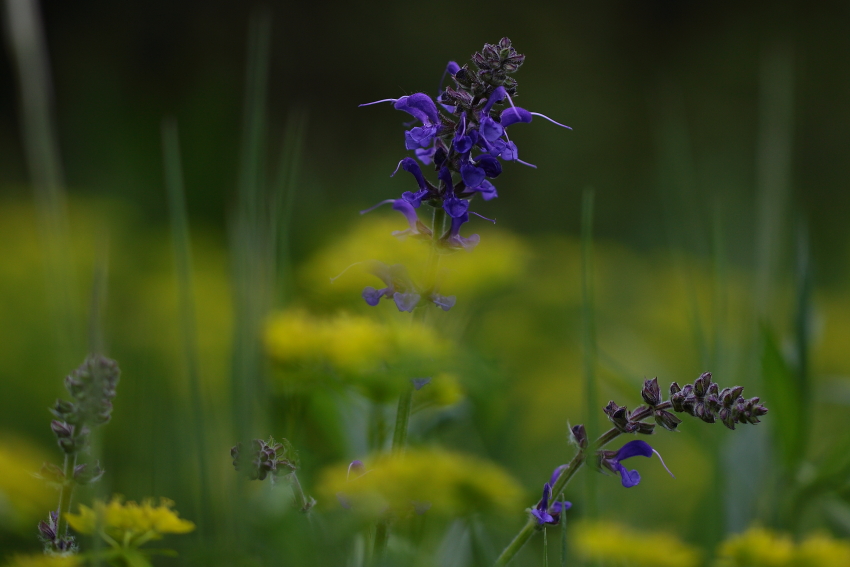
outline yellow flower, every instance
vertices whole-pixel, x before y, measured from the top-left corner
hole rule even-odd
[[[60,556],[46,555],[41,553],[32,555],[18,555],[13,557],[10,562],[6,563],[3,567],[77,567],[83,564],[79,556],[74,555],[64,556]]]
[[[1,431],[0,436],[0,504],[0,529],[12,529],[31,530],[34,523],[43,516],[45,511],[56,505],[57,493],[44,482],[34,477],[32,473],[37,472],[48,458],[36,446],[14,436],[8,431]]]
[[[683,542],[674,535],[664,532],[644,532],[633,530],[626,526],[609,522],[581,522],[574,528],[573,535],[574,545],[580,555],[592,561],[614,566],[643,567],[695,567],[700,564],[701,556],[699,549]]]
[[[280,385],[286,388],[303,389],[321,385],[320,377],[331,378],[358,388],[368,397],[381,401],[390,399],[399,393],[409,376],[428,376],[443,368],[452,352],[452,344],[431,328],[415,321],[405,320],[378,321],[371,317],[343,313],[330,317],[316,317],[302,310],[291,310],[276,314],[268,321],[264,337],[266,352],[281,368]]]
[[[718,553],[717,567],[789,567],[793,565],[795,553],[794,544],[790,536],[777,533],[757,526],[749,528],[746,532],[732,536],[721,544]]]
[[[93,509],[80,504],[80,514],[69,513],[65,516],[70,526],[78,532],[85,534],[101,533],[104,539],[117,547],[137,547],[148,541],[161,538],[165,533],[188,533],[195,529],[195,525],[190,521],[179,518],[177,512],[171,509],[173,502],[162,497],[159,506],[154,506],[150,499],[145,500],[140,504],[132,501],[124,503],[120,497],[114,496],[108,504],[96,499]]]
[[[338,498],[353,513],[368,519],[379,517],[389,510],[398,515],[407,515],[418,509],[428,508],[428,513],[452,517],[478,512],[487,513],[515,513],[522,508],[523,491],[511,477],[495,464],[467,455],[435,449],[410,449],[402,457],[383,455],[366,462],[363,470],[349,475],[348,464],[340,465],[325,471],[320,480],[318,488],[322,501],[337,507]]]
[[[796,553],[797,559],[794,567],[845,567],[850,566],[850,542],[831,538],[822,534],[813,534],[798,545]]]

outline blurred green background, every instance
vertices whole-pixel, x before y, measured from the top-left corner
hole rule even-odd
[[[378,280],[356,269],[329,284],[348,264],[364,260],[416,262],[417,243],[392,239],[401,218],[356,212],[411,188],[410,178],[389,176],[404,152],[402,115],[387,106],[356,108],[360,103],[422,91],[434,94],[447,60],[463,62],[484,44],[508,35],[527,61],[517,75],[521,105],[574,127],[571,133],[539,120],[511,131],[524,159],[539,169],[509,163],[497,181],[500,197],[475,209],[499,224],[473,220],[465,231],[481,233],[480,247],[445,259],[451,271],[442,292],[459,296],[453,311],[429,314],[428,321],[450,345],[427,360],[439,397],[414,417],[410,442],[473,454],[501,465],[533,504],[552,469],[571,458],[566,426],[586,420],[583,355],[580,228],[583,190],[595,192],[593,270],[599,399],[636,407],[643,377],[686,383],[710,369],[721,386],[742,384],[772,409],[761,425],[732,431],[687,419],[676,436],[662,431],[651,441],[677,476],[673,481],[653,460],[637,464],[644,482],[626,491],[615,478],[597,478],[597,506],[588,501],[584,470],[568,489],[575,516],[670,532],[704,551],[705,565],[725,536],[759,524],[802,537],[818,529],[838,539],[850,536],[850,440],[843,418],[850,403],[850,297],[848,283],[850,172],[842,159],[850,147],[850,7],[841,2],[696,2],[659,0],[585,3],[269,4],[218,2],[42,2],[58,140],[68,204],[64,278],[56,282],[25,156],[16,67],[9,48],[0,57],[0,463],[18,463],[0,477],[0,550],[36,552],[35,525],[56,498],[20,471],[59,458],[46,409],[63,392],[62,377],[84,360],[92,327],[123,370],[113,420],[97,439],[95,451],[108,471],[102,483],[78,496],[79,503],[116,492],[132,498],[167,496],[200,530],[165,542],[182,553],[162,564],[344,564],[356,531],[330,502],[321,502],[312,526],[289,505],[289,492],[251,485],[233,474],[227,450],[241,437],[287,436],[300,451],[304,489],[318,495],[324,468],[364,456],[375,445],[375,423],[393,418],[392,375],[336,364],[345,355],[316,348],[309,357],[275,355],[264,323],[272,312],[300,313],[330,334],[341,313],[394,326],[406,321],[390,304],[369,309],[358,294]],[[512,514],[427,523],[420,564],[461,565],[494,557],[524,520],[521,506]],[[190,234],[194,314],[185,310],[174,252],[168,197],[160,125],[168,117],[178,126]],[[263,27],[248,24],[258,12],[270,22],[266,85],[251,68]],[[281,195],[283,238],[262,219],[266,194]],[[187,317],[196,326],[198,391],[185,351]],[[400,528],[391,559],[407,557],[416,538]],[[515,564],[540,564],[538,537],[518,557]],[[399,345],[394,368],[423,362]],[[71,291],[59,311],[51,300],[60,288]],[[370,328],[358,327],[357,341],[367,345]],[[606,560],[643,566],[637,558]]]

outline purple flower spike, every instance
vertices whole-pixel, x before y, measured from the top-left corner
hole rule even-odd
[[[417,293],[412,292],[408,293],[403,293],[397,292],[393,294],[393,298],[399,311],[404,312],[412,312],[419,303],[421,296]]]
[[[607,451],[603,453],[603,465],[611,471],[619,473],[621,477],[622,485],[627,488],[633,487],[640,483],[641,477],[637,470],[629,470],[621,464],[621,461],[635,456],[651,457],[653,453],[656,454],[667,472],[672,476],[674,476],[669,470],[658,452],[651,447],[647,442],[640,440],[635,440],[627,443],[620,448],[616,453]]]

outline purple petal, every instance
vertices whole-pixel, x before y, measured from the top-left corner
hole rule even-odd
[[[496,157],[487,154],[483,154],[476,159],[477,164],[482,169],[483,169],[487,177],[494,178],[501,174],[502,170],[501,164]]]
[[[442,167],[438,173],[438,177],[443,183],[443,190],[446,191],[453,190],[454,186],[450,170],[446,167]]]
[[[405,157],[399,163],[395,171],[391,175],[391,177],[395,176],[399,169],[400,168],[407,172],[411,173],[415,178],[421,190],[426,190],[428,186],[420,167],[413,158]]]
[[[384,290],[378,290],[373,287],[369,286],[363,289],[362,295],[363,299],[371,306],[377,306],[381,298],[384,294]]]
[[[482,137],[489,142],[493,142],[500,138],[504,132],[504,127],[493,119],[489,117],[485,117],[481,122],[479,129]]]
[[[550,508],[550,511],[554,514],[558,514],[571,508],[572,504],[568,501],[564,501],[562,502],[554,502]]]
[[[411,228],[414,232],[418,232],[417,227],[418,217],[414,207],[411,203],[404,199],[396,199],[393,204],[393,209],[402,213],[406,218]]]
[[[431,97],[424,93],[415,93],[415,94],[399,98],[394,104],[394,108],[401,110],[410,114],[425,124],[434,124],[439,123],[439,115],[435,104]]]
[[[485,180],[477,187],[471,188],[466,189],[470,191],[479,192],[484,200],[488,201],[497,197],[498,195],[495,187],[489,181]]]
[[[449,73],[453,75],[457,73],[460,69],[460,68],[459,64],[454,61],[449,61],[445,70]]]
[[[551,496],[551,487],[549,483],[545,483],[543,488],[542,497],[539,503],[537,504],[536,509],[545,512],[549,509],[549,500]]]
[[[411,204],[414,208],[418,208],[421,204],[422,199],[428,195],[429,191],[427,190],[421,190],[414,193],[407,191],[402,194],[402,199]]]
[[[469,201],[452,196],[444,200],[443,207],[448,215],[454,219],[466,215],[469,205]]]
[[[431,298],[431,301],[445,311],[447,311],[456,304],[456,296],[444,296],[434,293]]]
[[[433,157],[436,151],[436,146],[430,148],[416,148],[414,152],[417,158],[425,165],[430,165],[433,161]]]
[[[640,440],[634,440],[627,443],[620,448],[615,458],[618,462],[635,456],[651,457],[653,453],[653,449],[647,442]]]
[[[435,136],[438,127],[431,125],[427,125],[422,127],[415,127],[410,130],[405,132],[405,147],[409,150],[414,150],[418,148],[425,148],[430,146]]]
[[[553,517],[549,514],[547,512],[535,509],[530,512],[538,519],[538,524],[541,525],[548,523],[554,523],[555,521]]]
[[[532,121],[532,114],[528,111],[519,107],[510,107],[503,110],[500,117],[501,125],[506,128],[518,122],[529,123]]]
[[[506,98],[507,94],[505,88],[502,86],[498,86],[493,92],[488,99],[487,102],[482,110],[481,116],[489,117],[489,113],[492,107],[495,103],[500,102]]]
[[[453,143],[456,151],[461,154],[467,154],[477,142],[479,136],[477,130],[471,130],[468,135],[455,137]]]
[[[562,465],[561,465],[555,469],[554,470],[551,476],[549,484],[553,486],[554,486],[558,477],[561,473],[563,470],[567,468],[566,464]]]
[[[421,297],[417,292],[403,293],[397,292],[392,296],[400,312],[412,312],[419,302]]]
[[[485,170],[468,163],[461,166],[460,171],[463,182],[467,187],[475,187],[481,184],[485,177]]]
[[[412,378],[411,381],[416,391],[421,390],[421,388],[430,383],[432,379],[431,377],[426,377],[424,378]]]
[[[627,488],[633,487],[639,484],[641,477],[637,470],[633,470],[629,471],[621,464],[617,463],[617,467],[619,471],[621,478],[622,485]]]
[[[501,153],[501,158],[507,161],[513,161],[518,159],[518,153],[516,144],[513,142],[508,142],[504,147]]]

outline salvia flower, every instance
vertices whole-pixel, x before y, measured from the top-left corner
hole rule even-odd
[[[245,452],[240,442],[230,450],[234,468],[238,471],[246,473],[249,479],[263,481],[269,474],[273,478],[290,475],[297,469],[298,464],[297,455],[287,440],[282,438],[282,442],[277,442],[271,437],[266,441],[255,438],[251,443],[251,452]]]
[[[531,514],[536,518],[539,526],[547,524],[558,524],[560,520],[560,514],[572,507],[569,501],[555,501],[550,503],[552,496],[552,487],[563,469],[567,465],[563,465],[556,468],[553,472],[550,481],[544,484],[542,497],[534,509],[531,510]]]
[[[629,471],[620,461],[637,456],[651,457],[654,452],[658,457],[667,472],[672,476],[674,475],[669,470],[658,452],[647,443],[641,440],[634,440],[625,444],[617,451],[599,451],[599,458],[601,467],[620,475],[622,484],[626,488],[634,487],[641,481],[640,473],[636,470]]]
[[[56,510],[49,512],[47,521],[40,521],[38,525],[39,536],[39,540],[45,545],[45,549],[49,549],[51,552],[61,554],[72,554],[77,552],[78,548],[76,540],[73,536],[60,534],[58,524],[59,514]]]
[[[488,44],[472,57],[473,68],[450,61],[445,70],[452,78],[454,86],[442,87],[435,100],[425,93],[416,93],[396,99],[385,99],[360,105],[365,106],[390,101],[395,108],[412,116],[422,124],[411,128],[404,133],[406,149],[413,150],[421,163],[433,166],[439,180],[438,184],[430,183],[412,157],[402,159],[398,167],[413,174],[419,190],[403,192],[402,198],[417,209],[424,201],[435,207],[442,207],[452,219],[467,219],[454,225],[453,248],[471,248],[456,231],[468,218],[469,200],[480,194],[485,201],[496,198],[498,193],[490,181],[502,173],[501,161],[516,161],[528,165],[518,159],[517,145],[508,139],[507,128],[515,124],[531,122],[536,115],[563,127],[568,127],[542,114],[516,106],[513,100],[517,93],[517,81],[509,76],[518,70],[526,57],[516,52],[508,38],[503,38],[496,44]]]

